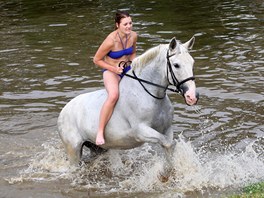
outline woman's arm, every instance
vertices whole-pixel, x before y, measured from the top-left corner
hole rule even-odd
[[[103,42],[98,49],[93,59],[94,64],[95,64],[102,68],[116,73],[117,71],[117,67],[111,65],[106,62],[105,61],[104,59],[105,57],[113,47],[114,43],[113,39],[109,36],[103,41]]]

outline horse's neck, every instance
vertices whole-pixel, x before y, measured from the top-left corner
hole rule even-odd
[[[158,58],[157,57],[155,61],[154,59],[151,63],[148,63],[142,71],[138,73],[138,76],[143,79],[153,82],[163,85],[167,84],[166,83],[165,78],[165,73],[164,68],[166,67],[166,63],[162,61],[158,60]],[[137,73],[136,70],[135,72]]]
[[[167,63],[166,58],[166,54],[162,54],[165,52],[159,52],[161,53],[157,56],[151,61],[146,65],[145,65],[143,69],[135,70],[136,75],[140,78],[153,83],[166,87],[168,84],[167,76],[166,75],[166,65]],[[164,89],[161,88],[156,86],[145,84],[144,84],[147,89],[154,95],[158,97],[163,97],[164,95]]]

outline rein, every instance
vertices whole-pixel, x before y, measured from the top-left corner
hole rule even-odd
[[[175,92],[178,92],[176,91],[175,90],[161,85],[154,83],[145,80],[137,77],[134,71],[132,71],[132,72],[134,76],[133,76],[129,74],[124,74],[127,76],[133,79],[138,80],[138,81],[147,93],[153,97],[157,99],[163,99],[165,97],[166,93],[165,93],[166,91],[167,89]],[[161,88],[165,89],[164,90],[164,94],[165,92],[164,96],[162,97],[158,97],[149,92],[146,87],[145,87],[143,83],[144,83],[155,86]]]
[[[174,92],[178,92],[179,94],[178,90],[170,88],[167,85],[167,87],[151,82],[137,77],[134,71],[132,71],[133,75],[132,75],[125,73],[124,75],[133,79],[137,80],[148,94],[152,96],[153,98],[158,99],[163,99],[165,97],[166,93],[165,93],[166,91],[167,89]],[[144,83],[164,89],[164,94],[165,92],[164,96],[163,97],[159,97],[154,95],[148,91],[146,87],[145,87],[143,83]],[[123,66],[123,68],[127,67],[128,66],[133,62],[131,61],[122,61],[119,63],[119,67],[122,66]]]
[[[169,58],[176,54],[173,54],[169,55],[167,51],[167,79],[170,85],[176,86],[175,87],[175,89],[171,88],[167,87],[169,86],[164,86],[148,81],[137,77],[134,71],[132,71],[133,75],[127,74],[125,73],[124,75],[133,79],[137,80],[141,85],[147,93],[156,99],[164,99],[164,98],[166,95],[166,90],[170,90],[170,91],[183,94],[183,90],[180,87],[181,85],[190,80],[195,80],[195,77],[193,76],[185,79],[179,82],[176,77],[172,69],[172,66],[170,62]],[[160,97],[154,95],[147,90],[143,83],[149,84],[150,85],[155,86],[159,88],[163,88],[164,90],[164,96]],[[119,67],[121,66],[124,68],[128,66],[133,62],[129,61],[122,61],[119,63]],[[168,76],[170,72],[173,83],[170,82]]]

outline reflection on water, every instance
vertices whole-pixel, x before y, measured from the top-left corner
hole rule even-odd
[[[112,196],[111,191],[118,193],[128,192],[132,196],[137,193],[148,192],[142,196],[153,196],[158,195],[165,197],[177,194],[181,196],[198,196],[204,188],[220,193],[230,188],[230,192],[248,183],[263,180],[263,148],[264,144],[263,105],[264,98],[263,83],[264,60],[263,39],[264,6],[262,1],[257,0],[249,1],[243,0],[221,1],[215,0],[208,2],[203,0],[195,1],[144,1],[134,0],[127,5],[127,1],[107,2],[109,1],[66,1],[56,2],[48,0],[42,1],[29,1],[7,0],[0,3],[0,109],[0,125],[1,177],[6,179],[0,181],[4,195],[11,196],[22,190],[25,197],[37,191],[42,197],[44,188],[49,195],[54,193],[59,197],[86,195],[88,188],[91,193],[101,192],[106,196]],[[97,159],[91,168],[89,163],[67,173],[68,167],[59,138],[56,133],[56,122],[59,111],[69,100],[77,95],[103,88],[101,71],[92,62],[92,57],[105,36],[113,29],[113,16],[117,8],[126,8],[132,13],[134,22],[134,30],[138,32],[138,54],[153,46],[167,42],[174,36],[184,42],[192,36],[196,35],[196,42],[192,54],[196,61],[195,66],[196,83],[201,96],[197,107],[186,107],[181,96],[168,93],[175,107],[173,127],[176,139],[181,134],[188,140],[179,143],[175,164],[175,172],[168,184],[160,184],[152,173],[157,171],[162,160],[157,160],[156,151],[146,145],[142,148],[144,152],[136,157],[140,149],[108,154]],[[190,142],[191,146],[185,156],[179,156]],[[31,181],[40,181],[37,185],[33,189]],[[196,172],[191,175],[186,174],[195,167]],[[117,167],[110,167],[111,171],[104,168],[110,164]],[[103,174],[103,179],[97,179],[96,175]],[[54,188],[54,183],[58,183],[58,190]],[[208,176],[201,180],[200,175]],[[9,194],[12,187],[14,194]],[[10,186],[6,181],[15,184]],[[119,172],[123,168],[126,173]],[[169,194],[161,194],[167,190]],[[184,164],[188,169],[184,170]],[[227,167],[223,171],[222,166]],[[66,192],[65,188],[71,188]]]

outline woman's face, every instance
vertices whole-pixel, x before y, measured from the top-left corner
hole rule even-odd
[[[132,30],[132,21],[131,17],[124,17],[126,18],[122,18],[120,22],[120,24],[116,24],[118,29],[123,33],[126,34],[130,34]]]

